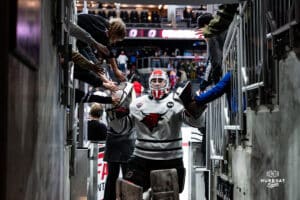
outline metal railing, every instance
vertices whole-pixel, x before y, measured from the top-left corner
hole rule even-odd
[[[220,98],[210,103],[208,109],[207,133],[210,137],[210,156],[211,160],[219,160],[223,159],[224,153],[229,139],[227,133],[234,132],[236,140],[235,141],[237,145],[239,140],[239,133],[243,128],[243,105],[245,105],[245,102],[243,102],[242,81],[242,71],[240,66],[242,66],[243,58],[242,43],[240,42],[241,38],[242,28],[240,25],[241,23],[241,19],[239,15],[234,17],[234,18],[229,28],[228,28],[226,37],[223,48],[223,74],[230,72],[230,92],[226,96],[224,95]]]
[[[273,87],[271,83],[269,77],[275,77],[276,71],[273,67],[268,69],[270,57],[267,47],[266,34],[267,33],[266,26],[265,6],[262,1],[249,1],[245,3],[245,8],[243,13],[241,13],[241,29],[242,33],[240,41],[243,46],[241,50],[243,54],[242,56],[243,62],[241,66],[245,69],[245,74],[244,76],[247,81],[244,86],[243,91],[247,92],[249,105],[251,108],[255,108],[260,105],[264,104],[272,104],[271,90],[273,94],[277,93],[276,88],[270,89]]]
[[[298,0],[284,0],[286,1],[280,0],[267,0],[265,1],[266,11],[266,16],[272,32],[273,32],[280,29],[280,28],[284,27],[289,24],[294,24],[292,23],[298,22],[299,24],[300,17],[299,10],[297,11],[295,10],[299,9],[300,4]]]
[[[222,117],[223,113],[222,107],[223,108],[224,106],[223,102],[224,102],[223,98],[221,98],[216,100],[208,105],[207,115],[207,119],[206,132],[208,138],[210,150],[209,148],[209,158],[213,160],[216,159],[216,160],[223,159],[223,155],[225,146],[225,131],[223,127],[224,127],[224,117]]]

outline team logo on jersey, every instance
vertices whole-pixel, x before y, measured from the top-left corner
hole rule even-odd
[[[136,107],[139,108],[144,104],[141,102],[137,104]]]
[[[159,120],[160,120],[164,119],[162,117],[165,113],[164,114],[152,113],[146,114],[142,112],[142,113],[145,117],[140,121],[143,123],[148,127],[151,132],[152,132],[152,130],[156,127],[157,127]]]
[[[174,106],[174,102],[168,102],[167,105],[168,108],[172,108]]]

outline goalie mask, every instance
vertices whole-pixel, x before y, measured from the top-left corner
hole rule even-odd
[[[149,80],[149,86],[151,95],[154,99],[158,100],[163,98],[169,91],[169,80],[168,76],[166,72],[160,69],[155,69],[151,74]]]

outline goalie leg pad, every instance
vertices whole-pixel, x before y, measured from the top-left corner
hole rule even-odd
[[[155,170],[151,171],[150,177],[151,183],[152,196],[152,200],[162,200],[166,199],[179,200],[179,189],[177,171],[176,169],[165,169],[163,170]]]
[[[117,179],[116,188],[116,199],[119,200],[143,200],[143,191],[142,187],[141,187],[123,179],[119,179],[121,178]]]

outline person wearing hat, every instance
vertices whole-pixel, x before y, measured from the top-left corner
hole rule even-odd
[[[227,30],[233,19],[237,11],[238,4],[223,4],[219,6],[219,10],[217,12],[215,16],[214,15],[213,17],[211,13],[204,13],[200,15],[197,19],[197,21],[198,29],[202,29],[202,32],[205,38],[209,38],[220,34],[226,30]]]
[[[198,24],[198,28],[197,33],[202,33],[207,41],[208,45],[209,56],[208,63],[211,63],[211,78],[206,79],[203,85],[200,85],[200,89],[201,93],[194,97],[195,102],[198,106],[202,106],[220,97],[226,93],[229,107],[230,110],[236,110],[236,106],[237,104],[235,96],[236,91],[232,91],[231,84],[232,74],[230,71],[226,72],[220,80],[221,74],[222,59],[223,52],[222,52],[224,41],[226,37],[227,29],[231,22],[235,13],[238,4],[229,4],[220,6],[221,10],[217,12],[217,17],[213,18],[211,14],[205,13],[199,16],[197,20]],[[206,91],[204,91],[207,86],[212,83],[216,84],[213,87]],[[208,31],[211,30],[215,30],[211,27],[219,27],[218,31]],[[243,109],[245,109],[245,103],[243,103]],[[218,25],[223,22],[223,25]]]
[[[223,32],[210,31],[214,28],[211,28],[211,22],[215,19],[211,13],[202,13],[197,19],[197,25],[198,27],[196,31],[196,34],[201,35],[203,35],[205,40],[206,40],[208,48],[208,56],[204,78],[199,87],[201,91],[204,91],[207,86],[212,84],[216,84],[220,79],[222,71],[223,47],[223,46],[226,36],[227,31],[223,29]]]

